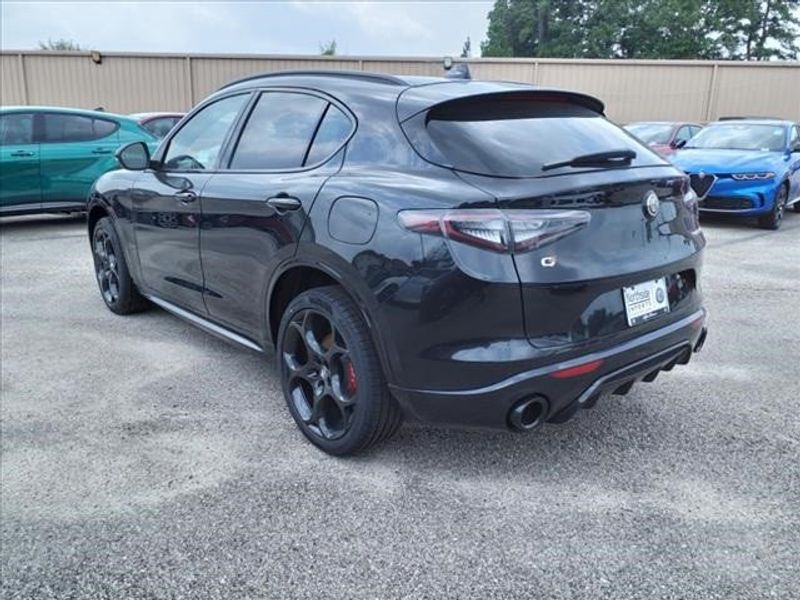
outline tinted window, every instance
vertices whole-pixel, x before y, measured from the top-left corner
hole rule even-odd
[[[178,117],[160,117],[148,121],[142,126],[158,138],[162,138],[166,136],[177,123],[181,119]]]
[[[708,126],[695,136],[687,146],[694,148],[751,150],[764,151],[783,151],[786,146],[786,131],[783,125],[754,124],[749,123],[721,123]]]
[[[637,155],[633,162],[634,166],[663,164],[662,160],[618,127],[588,108],[563,102],[547,101],[512,95],[498,98],[449,102],[428,112],[426,129],[434,147],[443,158],[456,169],[483,174],[512,177],[528,177],[541,175],[543,165],[566,161],[582,155],[614,150],[633,150]],[[430,148],[420,143],[420,138],[412,133],[412,142],[423,156],[430,156]]]
[[[98,119],[80,115],[60,114],[43,114],[43,141],[50,143],[71,143],[97,140],[115,133],[118,127],[117,123],[104,119]]]
[[[313,135],[327,102],[317,97],[303,94],[276,92],[269,92],[261,95],[245,126],[233,156],[230,167],[234,169],[288,169],[301,167]]]
[[[29,144],[33,142],[33,115],[30,113],[17,113],[11,114],[0,115],[0,143],[4,145]]]
[[[164,160],[165,168],[175,170],[201,170],[214,168],[228,131],[249,97],[245,93],[217,101],[205,107],[190,118],[171,139]]]
[[[331,104],[328,108],[314,138],[312,146],[305,161],[305,165],[314,165],[330,157],[342,144],[346,140],[352,129],[352,124],[349,118],[339,109]]]

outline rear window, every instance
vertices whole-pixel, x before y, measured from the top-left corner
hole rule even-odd
[[[533,99],[529,96],[513,96],[502,98],[471,99],[448,102],[429,110],[422,123],[409,123],[405,128],[413,145],[428,160],[466,172],[505,177],[531,177],[577,169],[567,168],[546,172],[541,169],[546,164],[570,160],[578,156],[613,150],[632,150],[638,153],[631,166],[660,165],[664,162],[623,130],[589,108],[559,100]]]

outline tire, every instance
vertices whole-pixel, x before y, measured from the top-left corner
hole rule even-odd
[[[762,228],[772,230],[777,230],[780,226],[785,212],[786,204],[788,200],[788,187],[782,184],[776,195],[772,210],[767,214],[758,218],[758,225]]]
[[[800,200],[797,200],[792,206],[794,212],[799,213],[800,213]]]
[[[402,423],[402,412],[390,393],[367,326],[357,307],[343,289],[337,286],[308,289],[292,300],[282,316],[278,336],[277,359],[285,399],[291,415],[306,438],[325,452],[339,456],[354,454],[391,437]]]
[[[104,217],[98,221],[92,233],[92,252],[94,261],[95,273],[101,295],[107,307],[116,314],[123,315],[139,312],[147,308],[150,304],[138,291],[130,275],[124,255],[121,244],[110,218]]]

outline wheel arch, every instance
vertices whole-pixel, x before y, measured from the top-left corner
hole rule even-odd
[[[90,242],[97,222],[104,217],[111,216],[111,212],[103,205],[95,201],[94,203],[90,204],[87,216],[87,225]]]
[[[370,302],[368,289],[358,291],[357,286],[349,284],[357,276],[354,271],[351,277],[347,277],[343,272],[324,263],[309,260],[295,259],[276,270],[268,290],[266,301],[267,345],[275,347],[277,343],[278,332],[283,312],[294,297],[309,289],[330,285],[338,285],[353,300],[367,324],[386,377],[390,383],[394,380],[389,354],[383,338],[378,332],[381,328],[376,326],[375,309],[369,305],[374,303],[374,299]]]

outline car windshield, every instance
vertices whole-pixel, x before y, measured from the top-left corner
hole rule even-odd
[[[686,147],[690,148],[751,150],[760,151],[783,151],[786,145],[786,136],[785,127],[781,125],[734,123],[712,125],[704,129],[696,135]]]
[[[658,123],[637,123],[626,126],[625,129],[635,136],[644,143],[651,144],[667,144],[670,140],[671,135],[673,128],[672,124]]]

